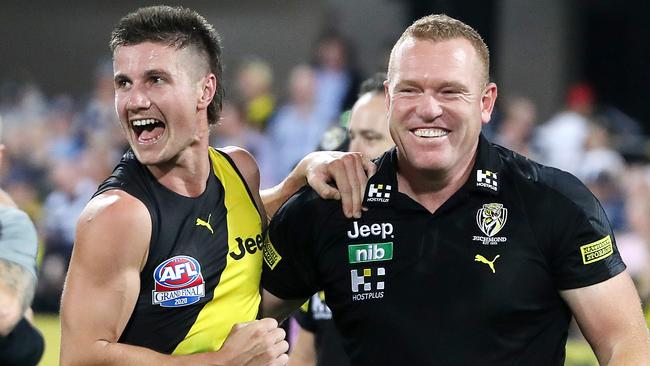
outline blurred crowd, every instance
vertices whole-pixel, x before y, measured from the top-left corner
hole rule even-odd
[[[62,287],[73,244],[77,217],[101,181],[107,177],[127,147],[114,112],[112,65],[110,61],[99,63],[94,76],[94,89],[88,93],[88,100],[77,100],[65,95],[50,97],[44,95],[35,84],[0,83],[0,120],[2,124],[2,140],[7,147],[0,177],[0,184],[31,217],[37,225],[41,240],[40,276],[34,308],[38,312],[57,312]],[[616,233],[618,246],[645,304],[650,305],[650,170],[641,125],[614,107],[601,105],[590,84],[582,83],[568,87],[565,108],[546,121],[539,121],[534,101],[524,96],[500,97],[493,121],[483,129],[490,140],[539,162],[571,172],[586,183],[603,205]],[[211,146],[237,145],[251,151],[260,165],[262,188],[269,187],[280,181],[300,158],[317,148],[329,126],[341,124],[341,114],[350,108],[356,97],[360,80],[365,76],[355,67],[349,43],[337,33],[326,33],[316,41],[314,60],[294,66],[286,80],[274,80],[273,67],[262,58],[250,57],[235,65],[235,83],[228,88],[221,121],[211,132]]]

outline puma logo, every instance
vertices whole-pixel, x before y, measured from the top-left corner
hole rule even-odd
[[[500,257],[500,255],[496,255],[492,261],[487,260],[486,258],[479,254],[478,253],[475,257],[474,261],[483,263],[488,265],[494,274],[495,272],[494,262]]]
[[[213,235],[214,233],[210,223],[211,214],[209,214],[207,221],[202,220],[201,218],[197,218],[196,221],[196,226],[201,226],[206,227]]]

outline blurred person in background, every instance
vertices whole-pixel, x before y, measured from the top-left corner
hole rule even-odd
[[[590,121],[588,134],[585,144],[582,162],[579,167],[576,176],[583,181],[596,197],[602,205],[614,231],[623,231],[627,225],[625,215],[625,202],[621,186],[621,180],[626,172],[625,162],[621,154],[611,146],[612,136],[603,119],[600,117]]]
[[[359,99],[355,103],[352,109],[348,128],[350,141],[349,151],[358,152],[371,159],[379,158],[383,153],[395,146],[390,134],[388,127],[386,104],[384,89],[384,83],[387,77],[385,73],[377,73],[362,83],[360,87]]]
[[[627,227],[617,236],[621,253],[638,288],[646,313],[650,310],[650,165],[646,164],[635,164],[628,167],[623,175],[622,184],[625,197],[625,212]]]
[[[111,60],[105,60],[101,59],[96,65],[93,80],[93,88],[89,99],[84,102],[84,107],[77,115],[74,120],[72,128],[72,133],[82,144],[86,148],[91,148],[96,144],[112,146],[116,151],[110,153],[112,159],[116,162],[128,147],[125,143],[122,136],[118,121],[115,114],[113,80],[112,65]]]
[[[324,292],[319,292],[311,297],[294,316],[299,326],[298,332],[290,353],[289,366],[311,366],[318,365],[322,366],[333,365],[342,366],[349,365],[350,361],[343,347],[341,337],[332,318],[332,313],[326,303]],[[381,72],[364,81],[360,87],[359,97],[353,106],[349,122],[349,151],[359,152],[369,159],[375,159],[394,146],[388,126],[386,103],[384,91],[384,82],[387,78],[385,73]]]
[[[260,187],[265,188],[271,187],[271,173],[274,167],[271,163],[273,153],[270,149],[270,143],[268,137],[247,123],[245,109],[241,103],[225,100],[223,104],[220,122],[214,127],[210,138],[211,142],[211,146],[237,146],[246,150],[251,153],[257,162],[260,172]]]
[[[244,102],[245,113],[244,111],[245,120],[255,128],[260,131],[264,131],[276,108],[276,99],[272,92],[273,75],[270,65],[259,58],[245,60],[240,66],[237,75],[237,89]]]
[[[317,79],[313,67],[303,64],[294,67],[290,73],[288,89],[289,95],[289,100],[279,108],[269,126],[267,131],[273,151],[273,184],[281,182],[301,158],[314,150],[331,122],[329,114],[324,112],[317,99]]]
[[[316,101],[321,109],[325,112],[329,122],[334,122],[341,112],[352,107],[356,99],[358,87],[361,79],[354,63],[353,51],[348,41],[339,33],[335,31],[324,31],[316,42],[314,69],[315,69],[317,82]]]
[[[43,205],[42,218],[40,222],[40,230],[43,236],[44,250],[40,271],[40,279],[34,305],[35,310],[39,312],[51,312],[58,313],[65,277],[73,250],[77,220],[98,186],[97,182],[86,176],[80,161],[80,156],[60,157],[52,162],[49,173],[49,180],[53,185],[52,190],[46,197]]]
[[[595,97],[593,89],[589,84],[579,83],[569,87],[566,98],[566,109],[539,126],[535,131],[534,144],[539,150],[539,161],[545,165],[552,166],[576,175],[578,174],[584,153],[585,143],[588,137],[590,121],[594,114],[595,108]]]
[[[536,159],[536,155],[533,151],[531,144],[531,140],[535,126],[537,113],[535,105],[529,98],[519,96],[510,98],[504,103],[503,114],[503,118],[498,125],[495,138],[495,142],[520,154],[531,159]]]
[[[30,307],[33,298],[37,280],[36,271],[36,259],[38,243],[35,227],[25,212],[21,210],[6,192],[0,188],[0,364],[8,366],[33,366],[37,364],[44,352],[44,340],[39,331],[31,324],[32,314]],[[6,146],[0,143],[0,165],[2,165],[3,152]],[[2,133],[2,122],[0,118],[0,141]]]

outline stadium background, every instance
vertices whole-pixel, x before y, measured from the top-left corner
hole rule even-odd
[[[624,159],[622,169],[614,170],[602,167],[581,177],[609,203],[612,178],[619,195],[612,202],[613,221],[620,217],[620,236],[635,235],[647,247],[649,236],[638,227],[650,226],[649,222],[636,223],[629,212],[630,201],[646,203],[640,210],[648,213],[648,143],[644,135],[650,133],[650,42],[650,23],[645,20],[648,8],[644,1],[568,0],[435,0],[425,1],[373,0],[273,1],[251,0],[223,0],[219,1],[166,1],[169,5],[181,4],[195,9],[207,17],[223,36],[226,86],[228,98],[241,102],[237,77],[241,63],[254,57],[269,66],[273,77],[270,93],[277,99],[277,108],[291,102],[290,79],[297,65],[305,63],[319,65],[315,51],[319,34],[334,31],[347,39],[354,56],[347,61],[349,68],[362,77],[384,68],[390,48],[401,32],[412,20],[431,12],[444,12],[474,26],[486,39],[492,53],[492,77],[500,87],[500,100],[494,124],[487,132],[498,138],[507,116],[504,101],[520,96],[532,103],[536,111],[530,135],[566,108],[567,94],[577,82],[587,86],[600,113],[597,119],[610,136],[609,148]],[[7,159],[0,174],[0,184],[11,192],[36,221],[43,240],[65,248],[65,219],[71,220],[77,206],[54,193],[77,192],[82,199],[92,183],[114,164],[115,152],[124,147],[112,138],[118,139],[101,118],[87,119],[102,113],[92,106],[98,101],[110,57],[106,43],[111,27],[122,15],[137,7],[161,2],[123,0],[95,2],[77,0],[20,2],[4,0],[0,8],[0,115],[4,124],[3,142],[8,145]],[[54,311],[58,299],[41,288],[41,311],[37,312],[37,323],[47,337],[46,355],[41,365],[58,364],[58,319]],[[569,351],[569,365],[593,364],[593,357],[577,334]],[[63,263],[57,263],[53,257],[52,269],[41,273],[43,283],[57,285]],[[640,287],[645,285],[649,256],[632,266],[639,274]],[[69,211],[52,213],[52,206],[63,206],[68,202]],[[215,143],[232,140],[216,131]],[[561,129],[555,129],[552,139],[565,139]],[[261,129],[262,138],[274,134],[268,130]],[[66,181],[66,174],[80,178],[72,182]],[[535,150],[534,140],[528,136],[531,150]],[[603,170],[608,181],[602,185]],[[242,142],[253,143],[251,139],[240,138]],[[267,183],[272,184],[275,178],[269,176]],[[623,130],[619,125],[633,126]],[[87,172],[86,181],[79,179]]]

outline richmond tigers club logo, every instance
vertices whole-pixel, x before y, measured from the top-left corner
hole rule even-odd
[[[476,218],[477,225],[483,233],[489,237],[492,237],[501,231],[505,225],[507,218],[508,211],[501,203],[489,203],[483,205],[482,208],[477,211]]]

